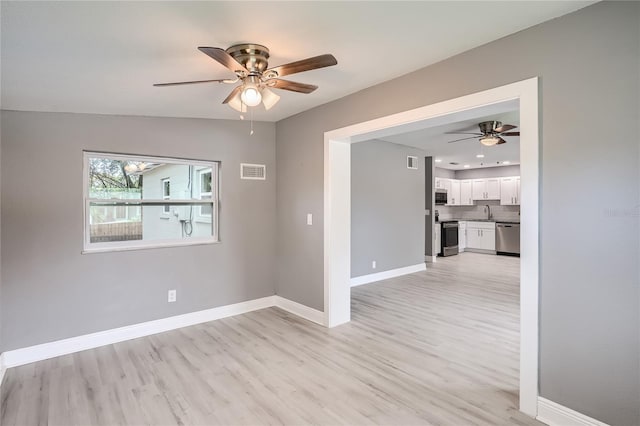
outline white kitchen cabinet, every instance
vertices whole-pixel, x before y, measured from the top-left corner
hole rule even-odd
[[[472,188],[472,180],[461,180],[460,183],[460,205],[473,205]]]
[[[495,222],[476,222],[468,221],[466,224],[466,248],[490,251],[495,251]]]
[[[439,223],[435,223],[435,234],[434,245],[435,249],[434,251],[437,256],[441,253],[441,224]]]
[[[475,200],[500,200],[500,178],[488,178],[486,179],[474,179],[472,182],[472,198]]]
[[[500,179],[500,194],[501,192],[500,201],[501,205],[520,205],[520,177],[505,177]]]
[[[516,186],[516,182],[514,177],[505,177],[500,179],[500,193],[501,191],[500,204],[503,205],[516,205],[517,191]]]
[[[472,180],[472,196],[473,200],[482,200],[486,199],[486,181],[483,179],[476,179]]]
[[[459,221],[458,246],[459,244],[459,253],[463,252],[466,247],[466,222],[464,221]]]
[[[460,180],[450,179],[449,182],[449,188],[447,192],[447,205],[460,205],[461,189]]]
[[[435,189],[443,189],[448,190],[450,187],[450,179],[446,178],[435,177]]]
[[[494,200],[500,200],[500,178],[487,178],[486,183],[487,199]]]

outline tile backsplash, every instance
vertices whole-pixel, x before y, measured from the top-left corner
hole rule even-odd
[[[489,201],[476,201],[477,205],[469,206],[436,206],[435,210],[439,212],[439,221],[459,219],[460,220],[487,219],[487,214],[485,205],[489,205],[492,213],[492,219],[499,221],[520,221],[520,206],[501,206],[498,200],[491,200]]]

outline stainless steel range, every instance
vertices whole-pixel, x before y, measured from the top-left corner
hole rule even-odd
[[[442,226],[441,233],[441,256],[450,256],[458,254],[458,237],[459,225],[458,221],[445,221],[441,222]]]

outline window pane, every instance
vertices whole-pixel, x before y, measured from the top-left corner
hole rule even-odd
[[[200,214],[203,216],[211,216],[213,211],[212,205],[205,205],[200,207]]]
[[[212,223],[206,223],[195,221],[196,215],[200,209],[206,208],[209,212],[213,212],[211,204],[203,205],[190,204],[168,205],[169,215],[164,214],[165,205],[126,206],[120,205],[106,206],[91,202],[90,211],[90,243],[140,240],[145,241],[172,240],[187,240],[191,238],[211,237],[213,233]],[[130,216],[128,220],[115,220],[116,211],[124,211]]]
[[[212,176],[211,172],[204,172],[206,173],[201,173],[201,179],[200,192],[203,193],[211,193],[212,183]]]

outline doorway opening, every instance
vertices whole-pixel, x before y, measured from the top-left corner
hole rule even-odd
[[[538,78],[533,78],[511,84],[338,129],[325,133],[324,154],[325,167],[324,214],[324,254],[325,324],[330,328],[350,321],[351,311],[351,144],[395,133],[398,126],[419,128],[427,119],[433,123],[450,121],[451,113],[463,117],[475,109],[510,102],[518,102],[520,111],[520,151],[521,203],[520,311],[520,375],[519,386],[520,410],[534,418],[537,413],[538,383],[538,308],[539,262],[539,150]]]

